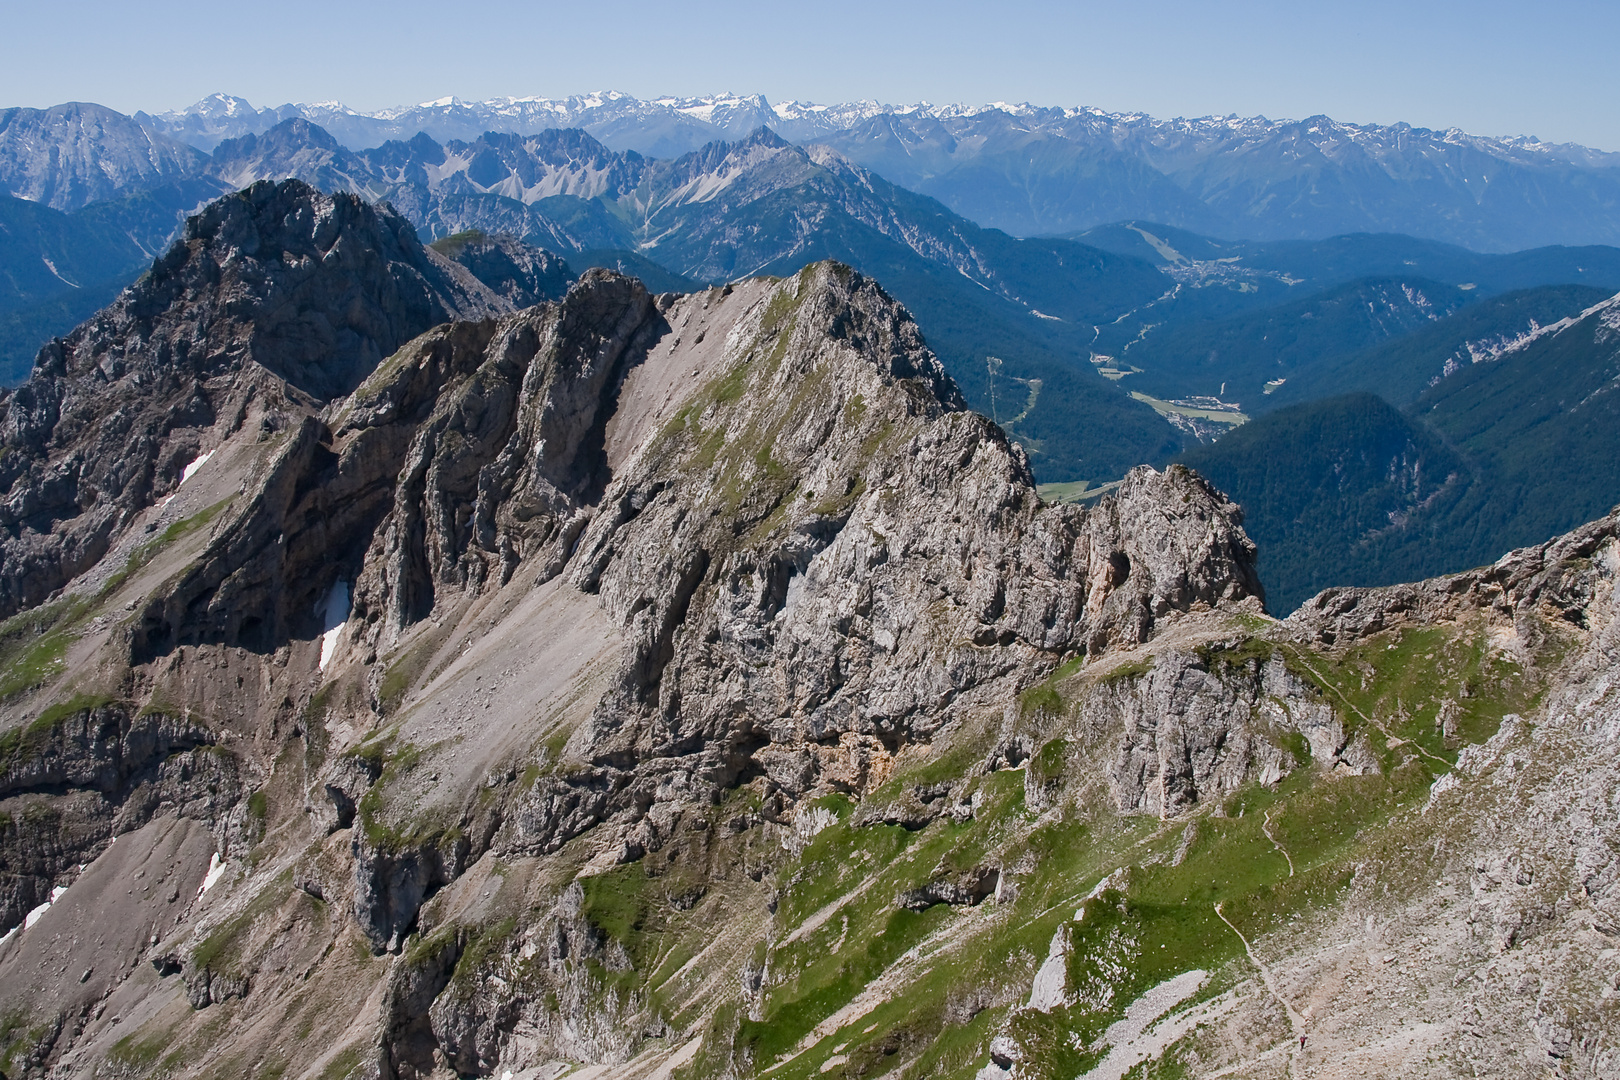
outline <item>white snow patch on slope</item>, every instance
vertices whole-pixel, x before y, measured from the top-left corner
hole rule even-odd
[[[56,886],[52,891],[48,900],[31,910],[24,918],[23,929],[32,928],[46,912],[67,890],[65,886]]]
[[[322,641],[319,668],[325,670],[334,653],[337,643],[348,617],[350,609],[350,590],[347,582],[340,580],[334,583],[324,602]]]
[[[181,482],[183,484],[193,476],[213,455],[213,450],[200,455],[190,463],[184,467]]]
[[[226,868],[219,858],[219,854],[215,852],[211,857],[209,869],[198,891],[198,898],[216,884],[224,872]]]

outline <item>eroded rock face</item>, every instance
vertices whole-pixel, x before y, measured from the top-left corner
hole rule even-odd
[[[426,1013],[433,1041],[456,1071],[464,1075],[487,1075],[514,1052],[514,1033],[521,1030],[523,1040],[574,1060],[627,1061],[643,1039],[666,1033],[664,1022],[649,1011],[645,996],[613,986],[614,976],[633,969],[625,950],[584,917],[582,888],[576,883],[563,891],[553,907],[523,934],[484,948],[487,959],[476,978],[463,978],[442,988]]]
[[[1099,730],[1124,729],[1106,776],[1119,811],[1172,816],[1204,801],[1219,800],[1252,779],[1271,785],[1299,767],[1309,765],[1356,774],[1378,770],[1376,760],[1364,742],[1354,743],[1346,737],[1343,724],[1317,688],[1291,671],[1282,657],[1234,657],[1214,651],[1207,655],[1177,650],[1161,654],[1150,671],[1099,683],[1079,704],[1086,725]],[[1278,744],[1293,741],[1292,751]]]
[[[525,244],[509,234],[488,234],[476,232],[438,242],[436,249],[453,261],[465,267],[479,280],[518,310],[548,301],[561,299],[575,278],[565,261],[557,255]]]
[[[227,432],[242,424],[251,401],[292,396],[309,406],[349,392],[398,346],[439,322],[507,310],[508,305],[463,269],[422,248],[410,224],[390,210],[347,195],[325,196],[297,181],[259,184],[216,202],[188,222],[184,236],[118,301],[66,337],[44,347],[29,381],[0,399],[0,489],[0,616],[34,605],[102,557],[115,533],[136,512],[177,489],[185,466],[206,450],[202,439],[222,420]]]
[[[357,833],[353,842],[355,886],[354,917],[376,951],[397,950],[403,936],[411,929],[422,903],[429,892],[450,882],[461,872],[469,845],[460,837],[436,837],[432,841],[400,844],[368,837]]]
[[[1537,648],[1544,637],[1532,616],[1538,615],[1579,628],[1588,628],[1606,574],[1614,574],[1615,545],[1620,533],[1620,516],[1613,513],[1545,543],[1512,551],[1490,566],[1415,583],[1378,588],[1331,588],[1313,597],[1288,618],[1286,624],[1300,638],[1328,645],[1356,639],[1402,623],[1430,623],[1480,613],[1511,623],[1517,636],[1526,648]],[[1593,560],[1603,560],[1595,574]]]
[[[47,391],[81,403],[39,427],[33,468],[89,492],[79,461],[102,460],[89,388],[151,420],[174,389],[207,406],[118,450],[155,478],[127,505],[98,494],[14,535],[23,559],[66,548],[175,487],[173,473],[212,431],[243,459],[216,523],[119,610],[99,652],[130,720],[158,690],[199,707],[197,742],[164,760],[199,774],[215,742],[241,746],[279,802],[288,854],[283,909],[324,901],[388,971],[375,1045],[378,1075],[489,1071],[521,1039],[527,1054],[621,1060],[663,1027],[662,1005],[619,980],[630,955],[586,919],[578,886],[542,893],[557,910],[510,941],[521,964],[455,921],[406,946],[426,904],[456,891],[479,861],[536,860],[589,831],[606,865],[702,847],[712,853],[765,823],[788,824],[808,796],[869,793],[891,775],[897,758],[1002,711],[1061,664],[1144,644],[1196,611],[1259,605],[1260,590],[1238,509],[1187,469],[1139,469],[1093,507],[1042,505],[1023,450],[965,404],[905,312],[874,283],[836,264],[686,296],[652,296],[638,281],[590,270],[561,299],[514,313],[398,236],[363,238],[394,219],[283,186],[256,188],[201,219],[149,282],[77,335],[7,414],[14,427]],[[1256,708],[1285,675],[1250,673],[1236,683],[1190,690],[1170,682],[1107,703],[1139,737],[1135,755],[1189,791],[1213,790],[1256,768],[1262,750],[1223,765],[1190,748],[1207,734],[1192,717],[1178,743],[1154,710]],[[241,965],[183,964],[197,1008],[272,986],[291,962],[257,967],[244,943]],[[944,871],[908,904],[979,903],[1000,890],[1003,868],[989,862]],[[243,783],[212,778],[208,806],[123,794],[127,806],[166,805],[235,829],[245,813]],[[917,790],[893,820],[920,828],[939,815],[970,822],[974,804],[949,786]],[[71,765],[66,750],[19,759],[18,776],[69,777],[89,800],[114,764]],[[453,294],[470,315],[399,341],[383,361],[381,342]],[[369,293],[320,276],[351,265],[388,268],[400,291]],[[217,424],[273,391],[284,403],[261,433]],[[105,842],[121,812],[86,803],[87,840],[62,859]],[[345,329],[309,336],[340,314],[298,298],[344,294]],[[62,744],[133,745],[130,731],[102,737],[87,728]],[[761,798],[720,818],[715,809],[748,784]],[[549,659],[519,679],[514,642]],[[278,230],[329,246],[305,254]]]
[[[214,826],[222,849],[243,839],[247,822],[242,802],[252,781],[236,755],[216,746],[216,733],[190,719],[149,712],[139,714],[120,704],[88,706],[9,734],[0,749],[0,925],[15,926],[29,910],[46,901],[54,885],[66,882],[115,835],[138,828],[161,813],[179,814]],[[38,795],[54,796],[48,803],[36,799]]]
[[[987,420],[971,413],[903,310],[871,282],[829,263],[782,282],[656,301],[633,279],[591,270],[560,301],[495,320],[447,325],[410,342],[343,401],[290,431],[201,557],[146,604],[130,639],[137,664],[184,646],[214,644],[260,650],[317,631],[312,611],[335,580],[355,582],[349,654],[396,650],[430,617],[436,623],[515,580],[591,597],[624,642],[605,690],[560,751],[568,767],[506,792],[497,807],[451,825],[476,839],[451,852],[436,837],[403,847],[356,837],[356,916],[378,949],[399,941],[423,899],[492,843],[505,852],[549,852],[600,821],[617,820],[627,858],[659,849],[684,813],[756,774],[769,778],[780,804],[828,787],[858,794],[881,782],[897,752],[976,712],[991,711],[1064,660],[1140,644],[1182,613],[1260,596],[1238,510],[1189,471],[1139,469],[1093,508],[1041,505],[1023,451]],[[340,787],[333,822],[351,821],[360,793]],[[414,715],[432,737],[432,705]]]
[[[873,284],[836,266],[820,266],[762,292],[709,302],[738,307],[705,383],[672,403],[633,448],[595,441],[634,423],[615,409],[614,394],[635,396],[634,379],[652,378],[693,297],[655,313],[646,298],[603,272],[589,273],[564,304],[561,321],[526,373],[501,375],[518,323],[499,331],[479,375],[424,424],[390,518],[381,528],[357,602],[385,643],[421,617],[441,591],[496,587],[520,561],[540,558],[572,588],[594,595],[628,640],[615,681],[564,751],[585,768],[538,783],[509,807],[500,842],[513,850],[550,851],[605,814],[629,813],[638,850],[657,850],[663,829],[650,807],[703,800],[761,771],[791,799],[824,783],[858,792],[882,775],[888,757],[972,710],[990,707],[1067,658],[1138,643],[1178,612],[1258,596],[1252,552],[1233,507],[1190,472],[1139,470],[1095,508],[1040,505],[1022,451],[985,419],[970,413],[902,310]],[[636,336],[664,338],[645,360],[618,360]],[[428,449],[459,430],[457,458]],[[624,388],[603,375],[628,362]],[[468,414],[490,425],[469,431]]]
[[[505,584],[521,561],[532,557],[560,570],[609,476],[604,450],[604,430],[625,368],[646,353],[661,326],[651,298],[638,281],[594,270],[560,304],[533,309],[501,321],[480,353],[452,352],[469,375],[446,386],[420,424],[397,471],[392,514],[377,530],[357,592],[356,609],[365,619],[383,619],[383,645],[433,609],[438,592]],[[384,387],[375,395],[359,394],[354,415],[339,436],[375,416],[391,389]],[[399,377],[408,378],[409,357]]]

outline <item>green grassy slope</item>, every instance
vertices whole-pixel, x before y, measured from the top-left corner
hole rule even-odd
[[[1209,649],[1201,664],[1211,673],[1249,672],[1276,656],[1337,712],[1349,737],[1377,735],[1379,772],[1359,776],[1314,769],[1305,750],[1298,770],[1274,786],[1251,783],[1174,821],[1118,813],[1095,786],[1111,742],[1087,740],[1076,705],[1098,683],[1128,684],[1145,671],[1063,673],[1026,698],[1025,726],[1045,741],[1022,766],[986,772],[975,767],[990,750],[990,734],[960,734],[930,757],[902,768],[858,804],[840,794],[821,798],[812,812],[823,823],[806,844],[765,870],[773,898],[768,929],[738,924],[738,933],[759,935],[746,969],[768,974],[752,1003],[719,1009],[705,1025],[703,1047],[678,1076],[751,1075],[817,1080],[823,1076],[972,1077],[988,1062],[992,1038],[1007,1035],[1020,1044],[1020,1075],[1069,1079],[1097,1066],[1107,1053],[1102,1036],[1147,991],[1190,970],[1210,973],[1182,1007],[1212,1002],[1255,977],[1243,942],[1334,911],[1360,877],[1403,887],[1414,867],[1402,812],[1420,805],[1463,748],[1492,736],[1505,713],[1532,708],[1542,688],[1538,675],[1490,650],[1482,627],[1470,625],[1382,633],[1334,656],[1253,634],[1231,650]],[[702,956],[703,933],[670,902],[690,887],[680,859],[671,856],[620,867],[586,881],[586,917],[630,956],[638,979],[661,988],[674,970]],[[983,866],[1008,875],[998,897],[973,905],[901,901],[921,887]],[[965,811],[910,828],[886,823],[884,807],[941,788]],[[1044,1012],[1025,1008],[1036,970],[1059,939],[1068,945],[1060,970],[1064,1001]],[[1218,1045],[1216,1032],[1197,1026],[1162,1050],[1151,1075],[1178,1075],[1177,1062]],[[1274,1028],[1250,1033],[1255,1050],[1290,1037],[1280,1015]],[[1452,708],[1452,735],[1443,738],[1435,718]],[[676,1024],[693,1019],[673,997],[667,1005]],[[1036,776],[1048,795],[1032,806],[1026,796]]]

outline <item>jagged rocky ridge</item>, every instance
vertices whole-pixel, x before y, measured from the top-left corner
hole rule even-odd
[[[318,628],[308,611],[341,579],[353,585],[353,615],[337,652],[371,702],[367,727],[400,706],[430,730],[445,725],[443,705],[389,701],[382,655],[393,655],[504,586],[551,590],[547,603],[585,605],[613,675],[558,754],[570,766],[512,794],[486,821],[403,846],[384,819],[421,813],[381,802],[354,843],[362,879],[354,910],[378,948],[411,929],[419,900],[494,842],[510,853],[552,851],[599,820],[617,818],[626,856],[661,846],[684,805],[707,805],[754,773],[771,777],[779,813],[812,789],[865,790],[906,746],[930,738],[962,713],[990,707],[1064,658],[1137,642],[1181,610],[1239,600],[1259,590],[1233,509],[1189,475],[1140,474],[1101,508],[1040,507],[1021,453],[962,401],[902,311],[873,285],[837,266],[684,298],[653,298],[635,281],[595,271],[557,305],[434,329],[377,364],[411,319],[499,310],[484,286],[420,249],[388,214],[292,184],[258,186],[213,208],[121,303],[76,333],[9,402],[14,455],[35,462],[13,472],[14,505],[57,487],[105,495],[19,515],[7,567],[15,607],[38,603],[46,586],[104,555],[180,486],[180,467],[203,453],[236,459],[242,478],[202,547],[106,633],[95,696],[186,714],[192,705],[257,740],[287,722],[308,682],[279,673],[289,646]],[[367,777],[338,760],[329,779],[338,819],[352,820]],[[237,672],[234,691],[198,675],[164,678],[190,660]],[[90,483],[85,464],[148,476],[147,486]],[[32,724],[56,741],[68,721],[48,711]],[[73,543],[82,562],[35,560]],[[503,763],[518,772],[539,729]],[[118,427],[140,408],[142,441]],[[17,791],[44,791],[64,783],[18,781]],[[1139,526],[1149,519],[1169,528],[1149,541]]]
[[[1296,813],[1382,837],[1455,756],[1552,683],[1601,698],[1614,570],[1614,518],[1491,570],[1409,589],[1330,594],[1286,625],[1266,619],[1236,508],[1187,469],[1139,470],[1093,507],[1041,505],[1021,450],[962,401],[906,315],[876,284],[834,263],[792,277],[659,297],[624,276],[591,270],[555,302],[444,323],[406,341],[368,371],[336,353],[329,396],[297,387],[244,304],[241,368],[219,373],[219,389],[256,388],[242,421],[220,408],[184,430],[209,457],[158,503],[135,505],[55,606],[33,606],[4,627],[5,766],[0,843],[7,926],[63,885],[61,897],[0,947],[6,1073],[280,1071],[313,1076],[541,1075],[552,1060],[718,1075],[868,1069],[903,1052],[907,1067],[1045,1075],[1092,1067],[1071,1057],[1160,981],[1204,975],[1210,1037],[1189,1050],[1207,1073],[1291,1032],[1287,999],[1253,981],[1216,915],[1266,936],[1269,897],[1304,898],[1309,919],[1357,918],[1390,865],[1344,839],[1364,867],[1344,895],[1337,855],[1308,862]],[[1131,907],[1164,867],[1211,879],[1210,857],[1236,845],[1262,890]],[[1600,1023],[1554,990],[1536,1007],[1551,1044],[1609,1054]],[[1441,690],[1400,683],[1398,705],[1361,696],[1423,648],[1448,668]],[[291,184],[242,200],[248,212],[318,228],[283,204],[343,206]],[[180,269],[232,263],[225,233],[175,252]],[[1524,1024],[1515,997],[1482,995],[1481,1024]],[[1196,950],[1156,929],[1170,912],[1197,909]],[[182,311],[215,312],[228,289],[203,287]],[[1613,903],[1610,878],[1587,875],[1590,904]]]
[[[186,465],[204,451],[197,435],[221,420],[240,426],[258,394],[290,396],[310,406],[347,393],[403,342],[448,319],[494,313],[512,306],[461,267],[421,247],[411,226],[397,215],[346,195],[321,196],[299,183],[262,183],[214,204],[187,224],[186,234],[114,305],[42,352],[30,380],[2,398],[5,454],[0,479],[6,489],[0,615],[34,605],[100,559],[112,538],[136,513],[175,490]]]

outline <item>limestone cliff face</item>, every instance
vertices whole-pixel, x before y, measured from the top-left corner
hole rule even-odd
[[[1361,745],[1353,748],[1331,706],[1280,658],[1235,660],[1216,653],[1206,660],[1193,651],[1164,653],[1152,669],[1136,677],[1105,681],[1084,698],[1081,708],[1094,726],[1123,731],[1107,774],[1119,810],[1169,816],[1226,797],[1254,779],[1268,784],[1313,761],[1329,769],[1376,770],[1376,763]],[[1292,733],[1305,739],[1291,751],[1281,744]]]
[[[502,320],[475,359],[443,362],[471,373],[443,390],[406,451],[390,514],[379,524],[356,589],[355,648],[397,648],[423,619],[505,585],[525,566],[524,584],[588,597],[622,639],[611,680],[559,753],[572,766],[514,794],[500,816],[500,848],[548,852],[604,817],[622,818],[629,851],[657,850],[687,804],[702,804],[758,773],[787,801],[828,786],[858,794],[882,779],[894,755],[974,711],[991,710],[1064,660],[1137,644],[1185,610],[1238,602],[1259,592],[1235,508],[1187,471],[1133,473],[1117,494],[1091,509],[1039,504],[1022,452],[989,422],[969,412],[903,312],[874,285],[837,267],[819,266],[792,279],[656,303],[631,281],[592,271],[559,306]],[[359,447],[372,420],[391,417],[395,390],[440,353],[431,334],[389,365],[389,387],[366,385],[337,427],[338,443]]]
[[[32,378],[0,399],[0,437],[7,452],[0,461],[0,615],[34,605],[98,561],[134,514],[176,490],[187,464],[212,448],[203,442],[240,426],[264,396],[318,403],[347,393],[399,345],[439,322],[508,309],[509,305],[464,269],[422,248],[405,219],[348,195],[325,196],[294,180],[279,184],[264,182],[215,203],[188,222],[184,236],[112,306],[41,352]]]
[[[901,768],[1018,715],[1018,695],[1054,673],[1151,646],[1188,620],[1260,611],[1260,588],[1237,508],[1189,471],[1138,469],[1094,506],[1042,505],[1022,449],[965,404],[907,315],[878,285],[834,263],[685,296],[654,296],[633,279],[593,269],[555,300],[519,311],[469,273],[422,249],[391,213],[287,184],[258,186],[212,207],[141,284],[59,347],[5,406],[14,512],[0,567],[12,610],[68,586],[45,625],[65,652],[35,660],[3,706],[17,741],[0,777],[0,806],[12,824],[77,813],[79,840],[52,848],[48,829],[7,826],[5,926],[133,828],[161,847],[169,814],[207,825],[223,857],[279,876],[178,910],[133,955],[183,979],[193,1008],[251,1008],[291,974],[378,990],[344,995],[376,1076],[489,1071],[515,1054],[619,1060],[672,1030],[667,1002],[636,982],[644,960],[604,931],[581,866],[684,866],[683,911],[723,887],[767,912],[766,876],[792,846],[778,836],[820,797],[867,798]],[[1271,700],[1303,692],[1281,671],[1221,684],[1195,717],[1165,667],[1152,685],[1099,693],[1094,722],[1128,731],[1117,782],[1127,810],[1172,813],[1218,790],[1301,766],[1264,739]],[[540,915],[497,949],[475,910],[502,889],[489,868],[519,862]],[[975,866],[908,893],[912,908],[985,901],[1000,872]],[[101,1038],[87,1011],[27,1051],[42,1063]],[[1249,749],[1178,771],[1164,750],[1177,722],[1181,747],[1224,738]],[[351,936],[380,958],[341,970],[320,935]],[[972,801],[930,797],[965,822]],[[25,631],[9,623],[0,644],[13,657]],[[1329,715],[1320,741],[1340,750]]]

